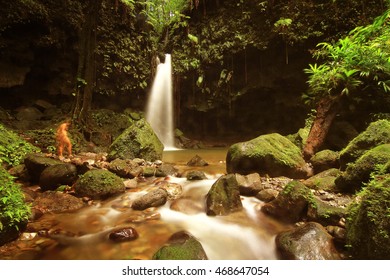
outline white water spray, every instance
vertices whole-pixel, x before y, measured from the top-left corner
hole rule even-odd
[[[174,135],[173,114],[172,82],[171,54],[166,54],[164,63],[158,63],[157,70],[150,94],[146,110],[146,120],[148,121],[160,140],[164,144],[164,150],[175,149]]]

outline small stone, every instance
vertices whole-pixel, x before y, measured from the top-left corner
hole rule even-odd
[[[138,234],[136,230],[134,228],[130,227],[129,228],[125,228],[114,231],[109,234],[109,239],[115,242],[123,242],[130,241],[134,240],[138,238]]]

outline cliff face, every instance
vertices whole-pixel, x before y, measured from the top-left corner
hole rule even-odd
[[[384,9],[380,1],[364,1],[364,5],[353,2],[347,4],[339,3],[345,1],[310,1],[306,0],[282,1],[244,1],[222,0],[192,1],[180,23],[166,28],[163,38],[158,39],[143,10],[145,1],[139,1],[136,5],[128,6],[121,1],[104,0],[101,7],[98,27],[95,95],[93,101],[94,107],[103,107],[120,110],[126,107],[143,109],[152,77],[152,60],[155,54],[173,53],[176,125],[187,134],[196,138],[211,137],[233,137],[239,135],[247,138],[269,132],[293,133],[302,127],[308,110],[299,98],[306,88],[306,78],[303,71],[311,60],[310,50],[320,41],[331,39],[369,21]],[[87,11],[85,1],[65,0],[4,1],[0,14],[0,87],[0,107],[12,109],[29,104],[37,99],[45,99],[53,103],[72,102],[78,67],[81,33]]]

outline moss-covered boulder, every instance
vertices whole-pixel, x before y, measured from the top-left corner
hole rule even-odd
[[[340,219],[344,217],[346,213],[346,209],[345,208],[332,205],[329,203],[318,198],[314,198],[309,205],[307,215],[309,220],[312,221],[317,222],[324,226],[333,225],[338,225]]]
[[[361,133],[350,142],[340,153],[340,165],[343,171],[347,166],[347,164],[356,160],[361,156],[368,150],[376,146],[383,144],[390,143],[390,121],[386,120],[378,120],[378,121],[371,123],[364,132]]]
[[[333,237],[327,233],[326,229],[319,224],[314,222],[310,222],[301,226],[278,234],[275,239],[276,247],[281,259],[294,260],[337,260],[341,258],[333,242]]]
[[[310,159],[310,163],[311,163],[313,167],[314,173],[319,173],[326,170],[333,168],[339,168],[339,163],[338,159],[339,157],[339,153],[335,151],[329,150],[323,150],[319,152],[318,152]]]
[[[160,140],[158,138],[149,124],[145,119],[141,119],[133,124],[128,128],[119,136],[115,140],[109,148],[108,159],[113,160],[117,158],[123,159],[127,159],[140,158],[150,161],[161,160],[164,147]]]
[[[0,166],[0,182],[1,180],[0,189],[0,246],[6,243],[15,239],[19,236],[20,232],[26,225],[30,215],[31,211],[30,207],[26,204],[24,200],[24,196],[21,189],[19,185],[15,183],[13,178],[4,168]]]
[[[389,208],[390,196],[390,174],[383,176],[378,176],[368,184],[366,188],[358,194],[358,199],[349,206],[346,226],[347,234],[347,243],[351,253],[355,259],[390,259],[390,212]]]
[[[304,185],[298,181],[292,181],[288,183],[275,199],[270,202],[263,205],[261,211],[278,219],[279,220],[292,223],[300,221],[306,214],[306,210],[309,202],[313,200],[313,196],[310,190]]]
[[[102,169],[95,169],[93,170],[89,170],[78,179],[74,186],[75,192],[78,196],[84,196],[89,197],[95,199],[104,199],[111,196],[121,193],[125,191],[125,186],[121,178],[109,171]]]
[[[242,204],[240,196],[239,187],[236,176],[235,174],[229,174],[220,177],[212,186],[209,191],[206,197],[206,211],[207,215],[215,216],[216,215],[225,215],[242,209]]]
[[[331,169],[327,170],[326,170],[315,175],[303,181],[303,184],[307,186],[308,188],[316,190],[322,190],[334,192],[338,192],[340,191],[336,186],[335,179],[343,172],[338,169],[334,168]]]
[[[340,176],[336,178],[335,182],[337,187],[342,190],[346,192],[354,192],[362,187],[364,183],[368,182],[370,178],[372,172],[377,170],[382,166],[386,164],[390,161],[390,144],[383,144],[371,149],[371,150],[365,152],[355,163],[349,164],[346,170]]]
[[[168,242],[153,255],[153,260],[207,260],[208,258],[200,242],[193,236],[187,232],[181,231],[174,234],[169,238]]]
[[[249,141],[234,144],[228,149],[226,161],[228,173],[238,173],[243,174],[258,173],[262,175],[266,174],[272,177],[285,176],[292,178],[307,178],[309,171],[307,165],[302,157],[300,149],[285,137],[276,133],[263,135]]]

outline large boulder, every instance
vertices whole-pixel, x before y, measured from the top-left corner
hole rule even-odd
[[[276,133],[263,135],[249,141],[234,144],[228,149],[226,161],[228,173],[238,173],[243,174],[258,173],[262,175],[267,175],[271,177],[286,176],[292,178],[306,178],[309,172],[308,168],[301,154],[300,149],[285,137]]]
[[[30,153],[25,157],[24,161],[25,167],[26,167],[33,183],[38,183],[40,178],[41,174],[47,167],[55,165],[62,164],[62,161],[55,159],[47,157],[43,154],[39,153]]]
[[[84,196],[89,197],[93,199],[104,199],[111,196],[121,193],[125,192],[125,187],[124,183],[121,178],[116,175],[108,170],[100,169],[95,169],[93,170],[89,170],[78,179],[74,186],[75,192],[78,196]]]
[[[153,260],[207,260],[208,258],[201,244],[195,237],[188,233],[184,231],[180,231],[172,235],[169,239],[167,243],[156,252],[153,256]]]
[[[377,170],[378,166],[386,164],[390,161],[390,144],[383,144],[371,149],[367,151],[354,163],[349,164],[346,170],[340,176],[336,178],[335,182],[337,187],[342,190],[346,192],[353,192],[360,189],[363,185],[363,183],[367,183],[369,180],[372,172]]]
[[[302,217],[306,216],[306,210],[309,202],[313,200],[313,196],[310,190],[304,185],[298,181],[293,181],[288,183],[275,199],[270,202],[263,205],[261,211],[282,221],[292,223],[300,221]]]
[[[344,171],[348,163],[353,162],[361,156],[368,150],[376,146],[383,144],[390,143],[390,121],[386,120],[379,120],[372,123],[368,126],[366,130],[353,139],[340,153],[339,159],[340,161],[340,166]]]
[[[149,123],[145,119],[141,119],[133,124],[128,128],[119,136],[115,140],[109,148],[108,159],[111,160],[118,158],[123,159],[128,159],[141,158],[150,161],[161,160],[164,147],[163,145],[154,132]]]
[[[277,249],[281,259],[294,260],[337,260],[341,258],[335,247],[333,241],[333,237],[327,233],[326,229],[319,224],[314,222],[310,222],[301,226],[278,234],[275,240]]]
[[[206,211],[207,215],[215,216],[216,215],[226,215],[232,212],[240,210],[243,208],[240,196],[239,187],[236,176],[235,174],[229,174],[220,177],[212,186],[209,191],[206,197]]]
[[[339,168],[339,163],[338,159],[339,157],[339,153],[335,151],[329,150],[323,150],[318,152],[310,159],[310,163],[312,164],[314,171],[315,174],[319,173],[326,170],[333,168]]]
[[[348,207],[348,213],[346,226],[347,234],[347,243],[352,255],[356,259],[390,259],[390,221],[389,214],[390,188],[390,174],[382,176],[378,176],[370,182],[365,189],[358,194],[358,199]]]
[[[54,190],[58,187],[62,185],[72,185],[76,182],[77,178],[77,170],[76,166],[70,163],[62,163],[60,164],[52,165],[45,168],[40,175],[39,184],[42,190]]]

